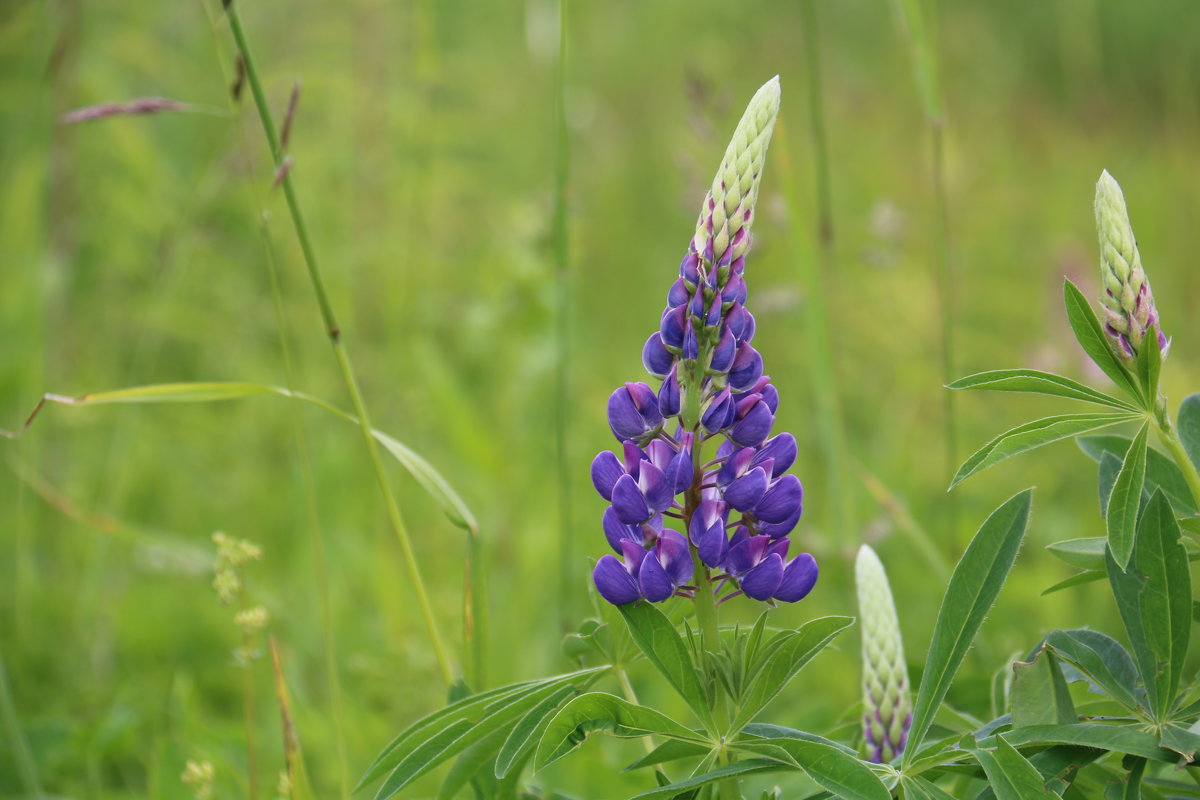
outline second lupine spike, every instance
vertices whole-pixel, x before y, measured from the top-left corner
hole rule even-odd
[[[872,548],[863,544],[858,553],[855,573],[862,639],[863,695],[863,730],[870,760],[877,763],[888,763],[904,752],[911,719],[911,697],[901,635],[892,594],[884,567]]]

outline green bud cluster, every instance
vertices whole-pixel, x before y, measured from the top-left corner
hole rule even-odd
[[[1122,191],[1116,180],[1105,170],[1097,183],[1095,199],[1095,215],[1100,248],[1102,289],[1101,300],[1105,329],[1114,353],[1127,364],[1135,362],[1149,328],[1159,325],[1158,315],[1148,279],[1143,269]],[[1164,355],[1169,342],[1159,329],[1157,342]]]
[[[885,764],[903,753],[911,718],[911,695],[898,620],[892,594],[884,567],[871,547],[864,545],[859,550],[856,562],[856,583],[862,639],[863,683],[863,730],[870,760]]]

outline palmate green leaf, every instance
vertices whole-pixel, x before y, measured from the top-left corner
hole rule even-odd
[[[47,402],[70,405],[142,404],[208,402],[226,401],[257,396],[273,395],[307,402],[357,425],[357,417],[318,397],[276,386],[233,382],[189,382],[148,385],[94,393],[74,397],[46,394],[26,423],[27,427]],[[462,499],[441,474],[427,461],[398,440],[376,429],[372,429],[373,437],[388,450],[433,499],[452,524],[474,534],[478,528],[475,517]]]
[[[1046,636],[1046,642],[1062,658],[1074,666],[1097,687],[1131,710],[1141,707],[1136,698],[1137,669],[1131,656],[1121,644],[1111,637],[1101,632],[1088,629],[1055,630]]]
[[[1003,738],[998,738],[996,750],[973,750],[973,754],[982,766],[997,800],[1036,800],[1036,798],[1056,798],[1055,794],[1047,790],[1042,776],[1033,765]]]
[[[1191,394],[1182,401],[1177,417],[1177,432],[1184,448],[1189,458],[1196,467],[1200,469],[1200,394]]]
[[[1088,301],[1080,291],[1069,279],[1064,284],[1064,299],[1068,320],[1078,342],[1094,363],[1121,389],[1140,405],[1143,401],[1143,397],[1132,374],[1111,350],[1109,341]]]
[[[575,686],[566,686],[553,693],[532,709],[513,727],[497,751],[494,770],[496,778],[504,778],[513,767],[522,762],[532,750],[547,725],[563,704],[579,692]]]
[[[1139,524],[1133,555],[1126,570],[1122,570],[1109,553],[1107,572],[1116,602],[1130,640],[1134,656],[1147,691],[1150,708],[1156,720],[1165,720],[1178,690],[1188,644],[1191,622],[1191,595],[1189,565],[1186,552],[1180,540],[1181,535],[1169,503],[1162,492],[1158,490],[1149,502]]]
[[[767,772],[787,770],[790,766],[767,759],[749,759],[718,767],[700,775],[665,785],[649,791],[635,795],[629,800],[668,800],[677,796],[723,780]]]
[[[1136,419],[1138,415],[1126,412],[1114,413],[1107,412],[1051,416],[1021,425],[1002,433],[978,450],[963,463],[948,488],[952,489],[967,478],[1010,457],[1062,439]]]
[[[1043,646],[1036,654],[1031,662],[1017,662],[1013,665],[1014,675],[1011,698],[1013,728],[1018,728],[1046,724],[1071,724],[1079,720],[1065,678],[1052,650]]]
[[[780,758],[799,767],[818,785],[837,796],[849,800],[890,800],[891,794],[880,779],[865,762],[837,745],[808,739],[778,737],[768,739],[740,740],[733,742],[731,746],[739,750],[771,758]]]
[[[577,748],[593,733],[599,732],[624,738],[658,735],[704,745],[709,745],[704,737],[654,709],[632,704],[612,694],[594,692],[579,696],[565,705],[545,728],[538,745],[535,760],[535,770],[539,771]]]
[[[621,772],[628,772],[647,767],[683,759],[706,755],[712,751],[710,746],[688,741],[669,739],[654,747],[652,751],[624,768]]]
[[[1163,490],[1177,514],[1189,516],[1197,514],[1197,507],[1182,472],[1172,459],[1155,449],[1147,447],[1145,489],[1149,494],[1159,487]],[[1115,434],[1096,434],[1078,437],[1076,441],[1080,448],[1090,457],[1100,463],[1107,452],[1120,461],[1128,451],[1132,437]]]
[[[752,720],[792,679],[810,660],[830,643],[832,639],[852,625],[854,621],[852,617],[830,616],[809,621],[796,630],[788,632],[772,642],[771,650],[764,658],[741,701],[741,707],[730,728],[730,733],[735,733]]]
[[[1007,369],[982,372],[959,379],[946,386],[952,390],[974,389],[1011,392],[1033,393],[1063,397],[1097,404],[1120,410],[1135,412],[1139,409],[1128,402],[1110,396],[1069,378],[1051,373],[1027,369]]]
[[[1157,737],[1143,731],[1138,723],[1115,725],[1095,723],[1078,723],[1071,725],[1034,726],[1008,731],[1001,736],[982,737],[977,740],[978,747],[993,748],[997,739],[1002,738],[1014,747],[1029,745],[1074,745],[1145,757],[1161,761],[1172,762],[1178,759],[1176,755],[1160,746]]]
[[[1122,570],[1126,569],[1134,547],[1134,541],[1146,470],[1148,424],[1143,424],[1131,443],[1109,497],[1106,515],[1108,546],[1115,562]]]
[[[1014,562],[1029,520],[1032,490],[1024,490],[1005,502],[981,526],[954,570],[940,608],[915,704],[904,761],[906,766],[918,750],[951,683],[986,615],[991,608]]]
[[[646,601],[618,607],[619,611],[626,621],[631,636],[643,653],[683,698],[711,732],[717,728],[706,695],[698,676],[689,651],[673,624],[655,605]]]

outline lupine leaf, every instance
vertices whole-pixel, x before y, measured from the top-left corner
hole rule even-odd
[[[1008,731],[1001,737],[1015,747],[1027,745],[1075,745],[1140,756],[1162,761],[1172,762],[1178,760],[1176,755],[1160,746],[1158,740],[1154,735],[1142,731],[1137,723],[1114,725],[1095,723],[1078,723],[1071,725],[1034,726]],[[976,740],[979,746],[985,748],[994,746],[995,740],[1000,737],[993,736]]]
[[[901,778],[906,792],[904,796],[913,800],[958,800],[929,780],[917,776],[911,778],[907,777]]]
[[[1075,399],[1128,411],[1138,411],[1136,407],[1127,402],[1110,396],[1069,378],[1051,373],[1027,369],[1008,369],[983,372],[961,378],[947,385],[950,390],[977,389],[997,391],[1034,393]]]
[[[1107,754],[1105,750],[1072,745],[1056,745],[1033,755],[1028,760],[1035,768],[1045,782],[1046,788],[1060,794],[1063,790],[1071,785],[1080,769]],[[990,787],[986,787],[976,795],[975,800],[993,800],[996,796]]]
[[[983,523],[954,570],[940,608],[915,704],[904,761],[908,764],[921,745],[936,713],[969,647],[997,596],[1013,564],[1028,523],[1033,490],[1024,490],[1004,503]]]
[[[486,769],[487,765],[494,763],[496,755],[517,720],[514,720],[499,728],[469,747],[459,755],[447,774],[440,787],[437,796],[438,800],[452,800],[459,791],[474,779],[480,784],[494,784],[496,779],[493,769]]]
[[[1116,700],[1132,710],[1140,706],[1136,697],[1137,669],[1131,656],[1121,644],[1111,637],[1101,632],[1088,629],[1055,630],[1046,636],[1046,642],[1064,659],[1076,667],[1093,683]]]
[[[647,767],[686,758],[704,755],[712,751],[709,746],[693,742],[674,739],[668,739],[657,746],[650,752],[624,768],[621,772],[628,772]]]
[[[1066,564],[1083,569],[1103,569],[1107,542],[1106,537],[1088,537],[1059,541],[1046,546],[1047,550]]]
[[[1148,424],[1143,424],[1131,443],[1109,497],[1106,515],[1108,546],[1117,565],[1123,570],[1127,568],[1134,544],[1138,513],[1140,507],[1146,468],[1146,455]]]
[[[1122,412],[1118,413],[1092,413],[1051,416],[1021,425],[1004,432],[979,449],[962,464],[948,488],[953,488],[967,478],[1010,457],[1053,442],[1138,418],[1134,414]]]
[[[1018,728],[1044,724],[1071,724],[1079,720],[1065,679],[1052,651],[1043,646],[1036,654],[1031,662],[1017,662],[1013,665],[1014,675],[1011,698],[1013,728]]]
[[[1151,325],[1146,332],[1143,346],[1137,357],[1137,373],[1142,386],[1145,408],[1151,409],[1155,407],[1158,395],[1158,387],[1162,356],[1158,344],[1158,325]]]
[[[857,751],[850,747],[812,733],[767,723],[750,723],[743,728],[741,733],[743,738],[752,737],[767,739],[787,738],[819,743],[838,748],[851,755],[857,755]]]
[[[1077,586],[1097,581],[1102,580],[1106,577],[1106,573],[1101,570],[1086,570],[1056,583],[1047,588],[1041,592],[1041,596],[1045,596],[1060,591]]]
[[[1185,398],[1181,403],[1177,418],[1177,431],[1183,446],[1193,464],[1200,470],[1200,394],[1192,394]]]
[[[1189,565],[1172,509],[1160,490],[1151,499],[1138,526],[1137,539],[1127,570],[1121,570],[1110,554],[1107,571],[1115,599],[1131,643],[1134,656],[1147,691],[1150,707],[1156,719],[1164,720],[1178,690],[1188,643],[1191,621],[1191,595]]]
[[[495,764],[495,777],[502,778],[531,751],[549,722],[566,701],[577,694],[576,686],[564,687],[547,697],[530,711],[514,726],[498,751]]]
[[[739,730],[767,705],[816,654],[825,648],[834,637],[852,625],[854,621],[851,617],[830,616],[809,621],[796,630],[788,632],[782,637],[763,661],[741,700],[741,707],[730,727],[731,733]]]
[[[846,800],[890,800],[891,794],[883,783],[867,765],[856,756],[847,753],[839,747],[821,742],[792,738],[773,738],[735,741],[731,746],[744,751],[771,757],[781,754],[790,759],[823,788]]]
[[[1198,510],[1182,472],[1172,459],[1155,449],[1147,447],[1145,490],[1150,494],[1157,488],[1161,488],[1179,515],[1195,515]],[[1106,452],[1121,461],[1128,450],[1132,437],[1115,434],[1097,434],[1078,437],[1076,442],[1086,454],[1097,461],[1102,461]]]
[[[1111,350],[1110,343],[1089,303],[1082,293],[1069,279],[1064,284],[1064,301],[1069,323],[1078,342],[1091,359],[1114,383],[1127,392],[1129,396],[1140,404],[1144,400],[1132,375]]]
[[[986,774],[997,800],[1034,800],[1038,798],[1053,798],[1057,796],[1045,789],[1045,781],[1033,765],[1003,738],[998,738],[996,751],[981,750],[972,751]]]
[[[1184,760],[1190,762],[1195,760],[1196,753],[1200,748],[1200,734],[1179,725],[1167,725],[1163,730],[1160,736],[1160,743],[1162,747],[1167,748],[1181,755]]]
[[[1146,766],[1146,758],[1137,758],[1123,781],[1110,783],[1105,790],[1105,800],[1142,800],[1141,782]],[[1147,335],[1146,343],[1152,341]],[[1158,350],[1157,346],[1149,349]]]
[[[624,738],[639,737],[649,734],[665,736],[704,745],[706,741],[702,736],[654,709],[632,704],[611,694],[594,692],[577,697],[565,705],[553,718],[544,730],[538,745],[534,769],[538,771],[574,750],[592,733],[599,732]]]
[[[635,604],[620,606],[618,610],[626,621],[632,637],[647,658],[660,672],[683,698],[709,730],[715,730],[715,723],[703,688],[686,645],[669,619],[653,603],[639,602]]]
[[[720,781],[746,775],[793,769],[787,765],[767,759],[749,759],[718,767],[704,774],[672,783],[634,796],[629,800],[667,800]]]
[[[322,399],[306,393],[268,385],[228,382],[188,382],[148,385],[87,394],[75,397],[46,394],[26,423],[27,427],[47,402],[69,405],[146,404],[193,402],[214,402],[266,395],[274,395],[308,402],[358,425],[357,418]],[[376,429],[372,429],[373,437],[388,450],[426,491],[453,524],[473,533],[478,529],[477,523],[470,509],[439,472],[423,458],[396,439]]]
[[[1111,452],[1105,451],[1100,460],[1098,467],[1098,487],[1101,517],[1107,517],[1108,507],[1114,487],[1123,465],[1123,458]],[[1105,547],[1107,547],[1107,536],[1102,540]],[[1103,560],[1103,548],[1100,556]]]

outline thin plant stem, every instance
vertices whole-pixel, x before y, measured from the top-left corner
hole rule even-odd
[[[554,137],[555,141],[555,192],[553,226],[555,289],[556,356],[555,379],[555,456],[559,519],[559,609],[564,627],[569,626],[575,590],[574,537],[568,534],[572,527],[571,486],[568,455],[570,335],[569,316],[570,294],[570,273],[568,227],[568,200],[570,157],[565,105],[566,95],[565,87],[567,51],[567,1],[558,0],[559,41],[554,85],[555,99]]]
[[[257,800],[257,771],[256,742],[254,732],[254,714],[253,637],[249,628],[242,627],[242,646],[239,659],[243,674],[243,717],[244,735],[247,764],[247,780],[248,784],[247,795],[250,800]],[[248,609],[244,578],[240,580],[243,589],[239,593],[239,609],[244,612]]]
[[[337,322],[324,287],[314,248],[311,243],[295,191],[290,170],[282,172],[281,182],[290,215],[324,325],[325,331],[331,342],[346,389],[350,397],[377,481],[380,487],[389,521],[399,542],[409,581],[415,594],[443,680],[448,685],[454,681],[454,673],[440,634],[400,509],[392,490],[375,440],[364,400]],[[283,164],[284,154],[261,82],[238,15],[236,3],[230,2],[225,10],[235,42],[244,62],[246,77],[277,171]]]
[[[635,691],[629,679],[624,663],[614,663],[613,670],[626,700],[635,705],[640,705]],[[641,738],[647,754],[653,753],[655,747],[655,742],[653,736],[647,735]],[[660,776],[668,777],[662,764],[657,764],[654,769]]]
[[[1161,439],[1170,452],[1186,481],[1196,503],[1200,507],[1200,472],[1191,460],[1178,435],[1177,430],[1168,415],[1164,415],[1158,423],[1158,431]]]
[[[0,720],[3,724],[11,753],[22,785],[30,795],[40,798],[44,796],[36,765],[30,753],[27,741],[17,718],[2,653],[0,653]]]

